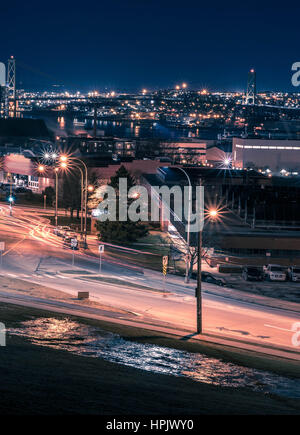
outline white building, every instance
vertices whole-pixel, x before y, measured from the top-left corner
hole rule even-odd
[[[253,139],[233,138],[232,151],[233,164],[237,167],[246,167],[250,165],[254,165],[257,168],[269,167],[272,171],[278,172],[283,169],[291,171],[300,171],[300,140]]]

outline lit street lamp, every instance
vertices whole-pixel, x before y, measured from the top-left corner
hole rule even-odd
[[[178,169],[184,173],[188,181],[189,185],[188,207],[188,221],[187,226],[188,224],[187,233],[187,239],[186,260],[186,265],[185,282],[188,283],[189,281],[189,277],[190,257],[190,225],[192,196],[192,187],[191,183],[190,178],[185,170],[179,167],[176,168]]]
[[[9,176],[10,182],[10,195],[8,199],[8,200],[10,204],[10,216],[12,216],[12,205],[14,201],[14,199],[12,195],[12,186],[13,182],[12,175],[11,173],[6,174]]]
[[[74,161],[79,163],[83,166],[85,173],[85,185],[83,182],[83,174],[82,169],[79,165],[70,165],[77,168],[81,171],[82,180],[81,187],[81,202],[83,205],[83,198],[84,196],[85,212],[85,222],[84,227],[85,238],[84,243],[86,248],[87,232],[87,206],[88,188],[89,190],[88,181],[88,170],[86,164],[80,159],[72,156],[62,155],[59,158],[61,165],[62,168],[66,168],[68,167],[68,163],[69,161],[73,162]],[[82,213],[82,208],[81,211]]]
[[[54,168],[55,178],[55,224],[57,228],[58,222],[58,174],[59,168],[57,167]],[[37,172],[44,173],[46,169],[47,168],[43,165],[39,165],[37,169],[39,171]],[[44,208],[46,208],[45,202],[44,204]],[[45,195],[44,198],[45,200]]]
[[[202,304],[202,248],[202,230],[199,230],[198,235],[198,244],[197,267],[197,282],[196,295],[197,301],[196,306],[197,328],[197,333],[201,335],[203,330]],[[213,220],[218,219],[219,215],[219,211],[216,209],[209,209],[207,212],[207,217]]]
[[[216,218],[218,215],[218,211],[215,209],[210,209],[208,213],[211,218]]]

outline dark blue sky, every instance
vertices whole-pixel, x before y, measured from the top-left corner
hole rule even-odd
[[[35,0],[17,1],[12,0],[1,5],[1,21],[0,60],[4,61],[13,53],[18,63],[17,82],[22,81],[24,88],[50,88],[52,84],[64,84],[65,88],[87,90],[95,88],[123,89],[138,90],[144,87],[150,88],[171,87],[185,80],[191,88],[207,87],[212,90],[242,90],[246,87],[247,71],[253,66],[257,72],[258,89],[291,90],[300,92],[300,88],[293,88],[290,83],[292,62],[300,61],[300,47],[299,26],[300,3],[284,1],[278,5],[274,2],[233,2],[158,0],[122,0],[69,2],[65,0],[44,2]]]

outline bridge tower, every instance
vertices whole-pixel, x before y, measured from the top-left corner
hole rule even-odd
[[[246,94],[245,103],[248,105],[254,105],[256,101],[256,73],[254,69],[251,69],[248,73],[247,91]]]
[[[8,59],[7,72],[7,102],[8,116],[12,117],[16,117],[16,67],[15,60],[13,56],[12,56]]]
[[[6,67],[4,63],[0,62],[0,118],[5,116],[6,114]]]

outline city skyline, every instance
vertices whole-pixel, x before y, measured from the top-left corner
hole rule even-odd
[[[289,2],[279,6],[271,2],[202,2],[198,0],[127,0],[76,2],[65,0],[48,2],[12,0],[1,6],[0,73],[0,314],[0,415],[57,416],[97,415],[100,431],[147,433],[163,433],[176,430],[200,433],[204,416],[300,415],[300,59],[298,47],[298,8]]]
[[[123,4],[118,0],[112,6],[102,2],[91,2],[88,8],[73,7],[69,2],[52,2],[46,14],[39,3],[34,1],[30,9],[18,2],[3,6],[3,33],[7,35],[11,28],[11,17],[14,16],[14,32],[10,32],[10,39],[0,41],[1,62],[5,62],[10,55],[16,56],[18,70],[17,87],[33,90],[50,89],[54,85],[63,85],[63,89],[87,91],[93,89],[109,89],[135,91],[145,88],[153,89],[170,88],[185,81],[191,89],[207,88],[212,91],[244,91],[246,87],[246,74],[253,67],[257,72],[258,91],[273,90],[296,92],[300,89],[291,85],[291,66],[297,59],[296,14],[262,5],[257,10],[254,2],[251,8],[231,2],[225,6],[201,4],[190,0],[184,5],[166,0],[147,4],[132,0]],[[16,15],[13,9],[21,12]],[[281,32],[276,26],[280,24]]]

